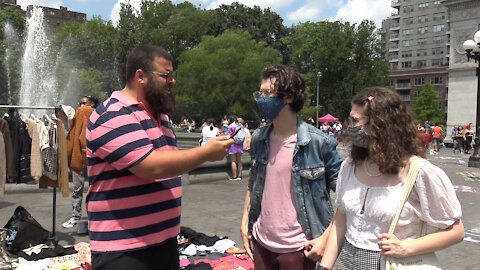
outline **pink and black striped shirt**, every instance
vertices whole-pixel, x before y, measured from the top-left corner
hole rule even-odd
[[[170,149],[177,149],[174,134],[170,126],[168,116],[163,114],[157,119],[152,119],[143,104],[130,99],[119,92],[114,92],[111,97],[102,103],[92,114],[89,120],[86,136],[87,142],[88,175],[90,184],[87,196],[87,209],[89,220],[89,232],[91,251],[95,253],[132,251],[160,244],[166,240],[175,237],[179,233],[182,189],[181,184],[181,177],[150,180],[139,177],[130,172],[129,168],[139,163],[154,151],[160,151]]]

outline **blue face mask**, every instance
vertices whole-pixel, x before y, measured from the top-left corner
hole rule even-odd
[[[272,120],[276,118],[285,105],[284,101],[280,98],[275,96],[271,97],[260,97],[257,102],[258,107],[262,115],[267,119]]]

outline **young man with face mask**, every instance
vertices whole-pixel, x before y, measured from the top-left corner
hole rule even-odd
[[[324,236],[334,213],[330,201],[329,190],[335,188],[337,176],[342,160],[336,150],[337,141],[297,117],[307,98],[308,90],[302,77],[290,67],[282,66],[272,66],[263,70],[260,90],[254,93],[261,115],[273,122],[256,130],[251,138],[251,153],[253,160],[244,207],[241,229],[242,238],[248,254],[254,261],[255,269],[315,269],[315,261],[319,260],[323,250]]]

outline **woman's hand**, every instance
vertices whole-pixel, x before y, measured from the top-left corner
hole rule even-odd
[[[409,242],[413,240],[414,239],[399,240],[395,235],[391,234],[381,234],[378,236],[379,242],[378,240],[378,245],[381,250],[381,254],[398,258],[406,257],[410,256],[410,254],[408,250]]]
[[[304,244],[304,253],[306,257],[312,260],[317,262],[321,261],[323,255],[325,250],[326,240],[324,236],[323,235],[319,237],[309,241]]]

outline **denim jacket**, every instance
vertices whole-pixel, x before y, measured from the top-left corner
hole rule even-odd
[[[335,189],[337,176],[342,162],[343,161],[336,150],[337,142],[331,137],[314,127],[297,118],[297,142],[294,150],[292,166],[292,178],[297,211],[300,223],[308,240],[321,236],[331,221],[333,214],[333,210],[330,199],[329,190]],[[261,212],[261,205],[265,183],[266,169],[269,158],[269,135],[273,126],[271,124],[258,129],[253,133],[251,141],[251,152],[253,163],[250,172],[248,188],[251,192],[251,196],[248,226],[250,233]]]

